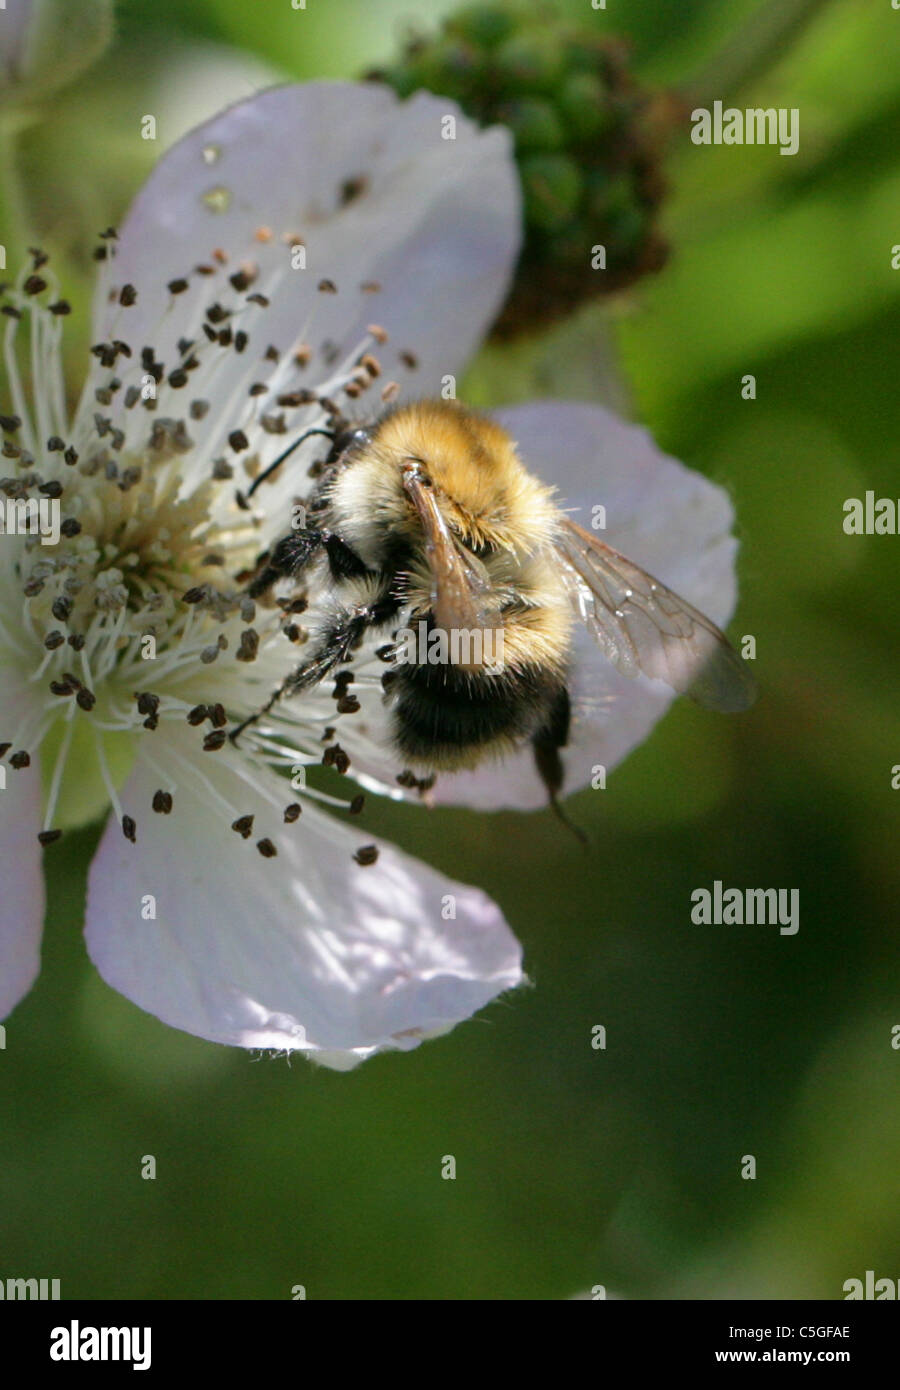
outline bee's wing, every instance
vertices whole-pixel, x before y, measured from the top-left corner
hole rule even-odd
[[[472,555],[459,546],[441,514],[433,488],[425,484],[418,473],[411,470],[404,473],[403,484],[415,507],[424,530],[426,558],[432,578],[432,610],[437,626],[446,630],[483,628],[493,625],[486,603],[491,584],[483,565]]]
[[[565,518],[556,551],[577,612],[606,655],[623,674],[632,677],[640,673],[661,680],[705,707],[732,712],[747,709],[756,697],[756,685],[745,664],[721,632],[707,617],[641,568],[573,522]]]

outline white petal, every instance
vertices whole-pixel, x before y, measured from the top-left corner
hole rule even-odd
[[[26,31],[33,17],[34,0],[6,0],[0,18],[0,86],[13,81],[19,76],[23,61]]]
[[[347,1067],[381,1049],[407,1049],[461,1021],[522,979],[519,946],[495,905],[479,891],[456,883],[383,843],[377,864],[364,868],[352,861],[354,850],[372,840],[356,821],[342,824],[307,804],[295,825],[284,825],[280,809],[291,799],[289,784],[254,769],[254,788],[238,782],[216,755],[207,756],[212,795],[201,792],[185,773],[197,746],[182,739],[167,749],[177,784],[171,816],[155,815],[148,808],[161,778],[140,760],[122,796],[123,809],[138,821],[137,845],[128,844],[114,821],[107,828],[89,874],[86,934],[89,952],[106,982],[167,1023],[213,1041],[250,1047],[303,1050],[327,1065]],[[255,818],[253,835],[245,841],[228,828],[228,814],[217,806],[218,794]],[[266,835],[276,844],[278,857],[264,860],[255,846]],[[141,918],[148,894],[155,900],[155,921]],[[456,918],[443,917],[454,900]]]
[[[729,620],[736,602],[735,562],[738,543],[731,534],[734,512],[725,490],[658,450],[649,432],[624,421],[599,406],[558,402],[543,402],[496,412],[496,417],[518,443],[520,455],[534,474],[557,487],[560,506],[589,529],[595,504],[606,506],[607,528],[600,537],[694,604],[721,626]],[[646,738],[675,697],[665,685],[642,676],[632,680],[618,673],[581,626],[575,634],[570,692],[574,709],[570,740],[562,755],[565,770],[564,797],[590,784],[595,765],[610,771]],[[547,804],[547,793],[537,775],[530,747],[499,763],[438,780],[433,796],[438,803],[464,804],[482,809],[535,809]]]
[[[217,117],[226,107],[255,93],[286,81],[285,74],[253,54],[226,44],[191,42],[167,47],[166,60],[161,70],[154,74],[145,109],[150,111],[165,110],[165,134],[171,144],[181,139],[203,123]]]
[[[246,307],[232,323],[250,333],[250,346],[217,379],[217,399],[228,404],[231,385],[259,361],[270,344],[285,352],[301,342],[351,352],[373,319],[390,332],[391,342],[377,349],[386,378],[396,376],[413,395],[435,392],[444,374],[459,371],[504,298],[520,237],[520,196],[508,132],[497,127],[482,132],[449,101],[421,92],[402,104],[390,90],[374,84],[317,82],[270,89],[226,110],[168,150],[132,205],[98,288],[94,330],[100,340],[125,339],[136,357],[119,363],[125,383],[140,377],[139,348],[150,344],[169,370],[176,360],[175,345],[210,303],[237,301],[227,279],[247,259],[261,268],[255,286],[271,298],[270,308]],[[218,248],[230,262],[207,279],[192,272]],[[121,310],[109,295],[127,282],[138,288],[137,304]],[[290,237],[299,236],[306,245],[306,269],[291,268]],[[321,382],[321,366],[297,370],[292,389]],[[192,290],[173,299],[165,286],[179,277],[190,277]],[[363,179],[359,195],[342,205],[342,189]],[[398,361],[401,351],[414,352],[420,365],[413,371]],[[456,120],[456,139],[442,139],[443,118]],[[322,278],[336,282],[338,294],[318,293]],[[361,284],[374,281],[383,287],[377,294],[361,293]],[[222,437],[238,423],[231,417],[221,422]],[[262,226],[273,234],[263,245],[255,236]],[[94,410],[89,388],[82,409]]]
[[[5,786],[0,786],[0,853],[2,857],[2,891],[0,895],[0,1017],[5,1017],[29,990],[40,970],[40,945],[44,912],[44,888],[42,866],[42,851],[37,838],[41,825],[41,781],[38,763],[34,750],[30,750],[32,758],[31,766],[18,771],[9,767],[7,754],[0,766],[5,774]],[[0,669],[0,740],[10,739],[25,717],[31,694],[13,675],[7,663],[8,653],[3,653]]]

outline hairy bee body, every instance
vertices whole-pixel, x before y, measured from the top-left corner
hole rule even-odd
[[[611,660],[630,676],[642,671],[721,709],[743,709],[752,699],[751,682],[722,634],[697,610],[564,516],[548,488],[527,471],[504,428],[453,401],[425,401],[388,409],[376,422],[337,429],[306,506],[306,526],[291,533],[262,558],[248,592],[260,598],[281,578],[300,579],[311,564],[321,565],[334,599],[333,612],[312,640],[312,653],[270,701],[310,687],[350,661],[367,633],[384,631],[391,640],[380,650],[389,664],[382,681],[390,710],[392,743],[404,767],[424,774],[470,768],[529,742],[552,801],[563,783],[560,751],[568,741],[570,717],[568,684],[573,625],[579,619],[590,628]],[[403,623],[425,636],[427,651],[406,648],[398,641]],[[431,636],[452,638],[437,661],[431,658]]]

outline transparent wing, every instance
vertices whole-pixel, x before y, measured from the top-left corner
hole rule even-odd
[[[580,618],[617,669],[631,678],[640,673],[661,680],[705,707],[734,713],[749,708],[756,696],[756,685],[746,666],[719,629],[698,610],[632,562],[567,518],[557,547],[564,578]]]

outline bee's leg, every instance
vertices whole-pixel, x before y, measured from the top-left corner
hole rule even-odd
[[[307,527],[293,531],[279,541],[268,555],[264,556],[259,569],[248,585],[247,592],[251,598],[261,598],[279,579],[298,576],[321,549],[325,549],[332,578],[336,580],[366,576],[369,571],[353,550],[334,533],[317,527]]]
[[[255,723],[269,711],[285,692],[288,683],[284,683],[278,687],[265,705],[244,720],[231,731],[229,737],[232,743],[236,745],[239,738],[246,728]]]
[[[322,635],[316,655],[297,669],[284,685],[287,690],[302,690],[310,688],[326,677],[335,667],[348,661],[369,628],[381,626],[394,617],[400,606],[399,598],[390,593],[379,592],[369,601],[337,613]]]
[[[231,742],[235,743],[242,732],[269,711],[284,695],[310,689],[321,682],[335,667],[347,662],[369,628],[382,625],[395,615],[400,605],[398,598],[392,594],[379,593],[369,602],[338,613],[322,634],[315,654],[301,665],[285,679],[262,708],[247,718],[230,733]]]
[[[564,782],[564,772],[560,751],[568,742],[571,718],[571,708],[568,690],[562,685],[551,706],[547,718],[542,726],[531,739],[538,773],[548,793],[550,804],[555,814],[583,845],[588,845],[587,836],[568,819],[559,802],[558,795]]]
[[[326,542],[326,535],[321,531],[312,527],[293,531],[281,539],[268,554],[263,557],[260,568],[247,586],[248,597],[255,599],[263,596],[279,579],[299,574]]]

